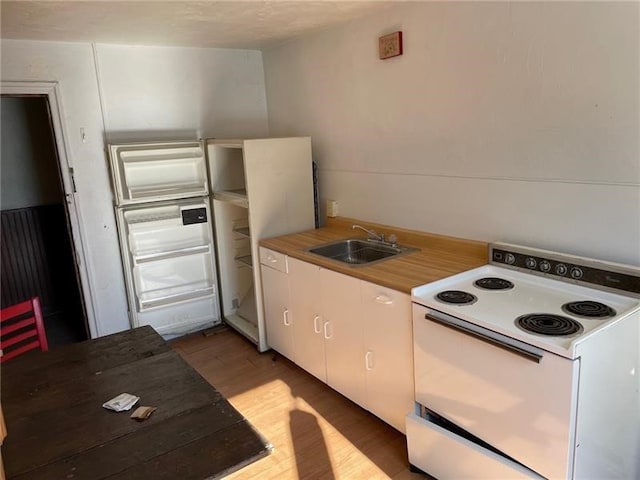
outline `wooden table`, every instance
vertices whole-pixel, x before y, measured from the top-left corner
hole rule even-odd
[[[232,405],[194,370],[149,326],[22,357],[1,366],[1,400],[8,432],[2,450],[7,479],[191,479],[218,478],[268,454],[271,448]],[[124,392],[139,396],[141,405],[156,406],[157,410],[146,421],[138,422],[130,418],[131,411],[117,413],[101,407],[104,402]]]

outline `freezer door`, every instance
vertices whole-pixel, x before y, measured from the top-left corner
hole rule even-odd
[[[118,206],[208,195],[208,187],[204,150],[202,144],[198,141],[190,142],[158,143],[114,144],[109,145],[109,155],[114,189]]]
[[[208,198],[195,199],[118,209],[118,219],[132,320],[134,326],[151,324],[161,333],[173,332],[178,334],[199,325],[219,323],[220,319],[217,295],[215,261]]]

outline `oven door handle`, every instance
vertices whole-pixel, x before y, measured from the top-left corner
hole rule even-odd
[[[441,319],[426,314],[424,318],[440,325],[477,339],[496,347],[500,348],[525,359],[539,364],[544,356],[533,353],[512,345],[507,344],[476,331],[471,330],[459,325],[453,324]]]

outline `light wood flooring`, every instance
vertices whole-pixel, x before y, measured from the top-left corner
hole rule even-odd
[[[223,327],[208,337],[200,333],[174,340],[171,344],[176,351],[233,404],[274,447],[272,454],[226,477],[233,480],[262,479],[371,479],[423,480],[427,477],[409,472],[405,437],[396,430],[336,392],[285,358],[271,351],[262,354],[258,353],[255,346],[229,328]]]

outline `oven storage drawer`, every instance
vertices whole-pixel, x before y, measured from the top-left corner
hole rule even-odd
[[[501,456],[449,431],[434,423],[415,414],[409,414],[406,418],[407,439],[409,463],[440,480],[455,479],[538,479],[542,478],[526,468],[506,458]]]
[[[413,309],[415,384],[417,402],[496,448],[500,451],[547,478],[569,478],[572,471],[572,449],[575,433],[575,412],[579,366],[579,360],[572,360],[542,351],[536,351],[525,344],[518,344],[510,338],[415,304]]]

